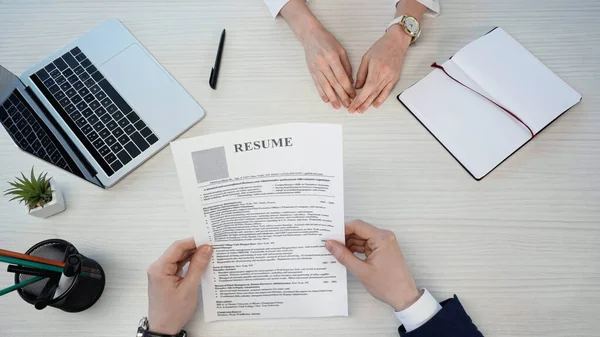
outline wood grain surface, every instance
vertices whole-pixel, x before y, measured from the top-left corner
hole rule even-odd
[[[486,337],[515,336],[598,336],[600,304],[600,25],[600,3],[596,0],[444,0],[440,17],[425,20],[423,38],[408,52],[401,79],[384,105],[363,115],[351,115],[322,103],[306,68],[303,49],[283,20],[273,20],[262,0],[183,1],[0,0],[0,63],[18,75],[104,19],[118,17],[207,111],[207,117],[182,137],[289,122],[340,123],[344,128],[345,201],[347,219],[360,218],[396,232],[419,286],[428,288],[440,302],[456,293]],[[134,336],[138,320],[147,313],[146,267],[173,241],[191,234],[170,150],[166,148],[110,190],[102,190],[19,151],[3,129],[0,133],[0,189],[4,190],[12,177],[31,168],[48,171],[63,186],[68,210],[45,221],[26,215],[25,208],[0,195],[0,247],[21,252],[41,240],[57,237],[71,241],[84,254],[101,262],[107,274],[108,284],[100,302],[84,313],[70,314],[50,308],[38,312],[14,293],[0,298],[0,336]],[[482,181],[474,181],[396,100],[395,96],[428,73],[431,61],[441,61],[495,26],[501,26],[582,95],[583,100]],[[397,336],[397,322],[390,308],[371,297],[354,277],[349,277],[350,316],[341,318],[269,320],[205,323],[200,309],[187,328],[191,336]],[[392,0],[312,0],[309,5],[322,22],[344,44],[355,72],[363,54],[382,33],[394,14]],[[227,28],[228,34],[217,92],[210,89],[207,83],[222,28]],[[8,286],[13,281],[10,274],[0,271],[0,285]]]

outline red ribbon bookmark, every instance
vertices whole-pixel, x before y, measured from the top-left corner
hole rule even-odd
[[[431,66],[431,67],[439,69],[443,71],[446,75],[459,84],[475,93],[489,101],[503,110],[518,121],[524,126],[528,129],[531,134],[532,139],[535,135],[531,128],[516,115],[507,109],[498,104],[484,95],[469,87],[464,84],[456,79],[445,70],[443,66],[441,66],[434,62]]]

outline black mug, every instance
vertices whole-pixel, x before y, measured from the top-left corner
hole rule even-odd
[[[54,277],[46,278],[21,288],[18,292],[22,299],[33,305],[39,310],[43,309],[47,306],[55,307],[66,312],[80,312],[89,308],[97,302],[103,292],[105,285],[105,275],[101,266],[96,261],[81,255],[72,244],[64,240],[58,239],[50,239],[38,243],[29,249],[25,254],[64,262],[66,263],[64,275],[56,273]],[[65,289],[61,289],[62,293],[55,295],[61,275],[72,277],[62,279],[69,282]],[[35,276],[15,273],[15,284],[25,281]]]

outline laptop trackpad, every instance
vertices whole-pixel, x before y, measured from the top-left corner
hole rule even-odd
[[[138,44],[133,44],[100,66],[100,70],[122,97],[155,132],[161,133],[160,127],[172,105],[169,104],[177,95],[173,81],[165,72]]]

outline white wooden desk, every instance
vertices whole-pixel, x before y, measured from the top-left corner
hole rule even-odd
[[[207,111],[207,117],[182,137],[288,122],[316,122],[339,123],[344,125],[346,214],[395,231],[419,285],[428,288],[440,301],[457,293],[471,316],[486,336],[598,336],[600,329],[600,153],[600,21],[600,3],[596,0],[565,1],[561,0],[442,0],[442,17],[426,20],[423,38],[408,53],[401,79],[386,104],[363,115],[350,115],[321,103],[305,65],[303,50],[283,20],[272,20],[262,0],[96,1],[0,0],[0,64],[19,74],[106,18],[118,17]],[[170,149],[165,149],[109,191],[100,189],[20,152],[3,131],[0,135],[0,190],[7,188],[5,182],[34,165],[39,170],[48,170],[64,186],[68,211],[44,221],[26,215],[22,207],[0,196],[0,247],[23,251],[40,240],[59,236],[72,242],[86,255],[97,259],[105,268],[109,282],[100,301],[88,311],[72,315],[50,308],[39,312],[21,300],[16,293],[0,298],[0,336],[133,336],[138,320],[147,313],[146,268],[173,240],[190,235]],[[428,133],[395,99],[396,95],[429,72],[429,63],[444,60],[465,44],[495,27],[500,25],[584,96],[582,101],[481,182],[474,181]],[[188,327],[192,336],[396,336],[397,322],[390,308],[374,300],[353,277],[349,277],[349,318],[223,322],[206,324],[200,309]],[[310,7],[346,48],[355,71],[363,54],[381,34],[394,14],[389,0],[313,0]],[[217,92],[207,84],[222,27],[229,30]],[[0,271],[0,285],[7,286],[13,281],[10,274]]]

